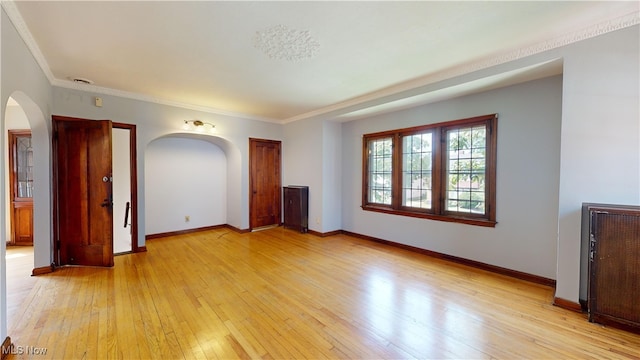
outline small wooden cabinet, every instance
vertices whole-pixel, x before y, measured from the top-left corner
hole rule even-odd
[[[640,333],[640,207],[626,207],[589,204],[586,208],[589,226],[589,256],[588,260],[589,270],[588,301],[589,321],[612,325]]]
[[[10,245],[33,245],[33,152],[31,144],[31,134],[30,130],[9,130],[9,158],[10,174],[9,178],[10,184],[11,210],[11,234]]]
[[[308,186],[294,186],[290,185],[283,188],[284,204],[284,227],[294,229],[304,233],[308,232]]]

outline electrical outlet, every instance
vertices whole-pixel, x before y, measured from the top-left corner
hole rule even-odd
[[[316,218],[316,224],[320,224],[320,218]]]
[[[190,221],[190,217],[191,216],[187,215],[185,217],[185,222],[189,222]]]

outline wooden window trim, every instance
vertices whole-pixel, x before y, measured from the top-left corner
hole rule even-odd
[[[496,172],[497,150],[497,114],[486,115],[451,121],[393,130],[385,131],[363,135],[362,162],[362,210],[449,222],[453,222],[486,227],[493,227],[497,224],[496,217]],[[445,200],[446,172],[445,166],[446,156],[446,131],[478,124],[485,124],[487,128],[486,149],[486,189],[485,193],[486,209],[485,214],[471,214],[447,211],[444,204]],[[431,131],[433,140],[432,177],[432,199],[431,209],[424,209],[402,206],[402,137],[426,132]],[[368,148],[370,140],[377,140],[384,138],[392,138],[392,199],[390,205],[369,202],[369,163]]]

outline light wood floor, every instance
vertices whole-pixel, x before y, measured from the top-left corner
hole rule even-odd
[[[34,359],[54,358],[59,359],[155,358],[159,359],[204,358],[234,359],[337,358],[367,359],[454,358],[554,359],[563,358],[598,359],[640,359],[640,336],[619,330],[589,323],[584,315],[551,306],[553,292],[551,288],[494,274],[376,243],[341,235],[323,238],[277,228],[243,235],[225,229],[151,240],[146,245],[149,252],[116,256],[114,269],[70,267],[39,277],[10,325],[9,332],[15,346],[46,348],[46,355],[33,355]]]
[[[7,265],[7,304],[8,324],[14,323],[16,315],[20,312],[23,303],[28,297],[38,278],[30,276],[34,267],[33,246],[7,246],[7,250],[5,258]]]

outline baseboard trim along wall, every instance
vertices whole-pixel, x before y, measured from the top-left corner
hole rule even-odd
[[[190,229],[168,232],[152,234],[145,235],[145,240],[148,240],[158,238],[187,234],[204,231],[212,230],[221,228],[230,227],[229,225],[224,224],[218,225],[202,227]]]
[[[53,272],[55,268],[53,264],[52,264],[49,266],[34,268],[32,271],[32,276],[36,276]]]
[[[501,267],[463,258],[411,246],[356,233],[346,231],[342,231],[342,233],[347,235],[381,243],[424,254],[432,257],[449,261],[472,267],[531,282],[551,287],[555,287],[556,281],[552,279]]]
[[[323,233],[308,229],[308,233],[320,237],[325,237],[343,234],[396,247],[423,254],[428,256],[453,262],[491,272],[551,287],[556,287],[556,281],[553,279],[501,267],[458,257],[394,242],[352,232],[343,230],[339,230]],[[247,230],[239,229],[227,224],[223,225],[219,225],[155,234],[146,235],[146,240],[158,238],[197,232],[223,228],[227,228],[240,233],[250,232]],[[555,298],[554,305],[572,310],[580,309],[580,305],[563,299]]]
[[[564,299],[558,297],[554,297],[553,304],[554,305],[561,308],[568,310],[582,313],[583,311],[581,304],[577,303]]]
[[[308,233],[319,237],[326,237],[336,235],[343,234],[343,231],[341,230],[337,230],[329,232],[323,233],[308,229]]]

